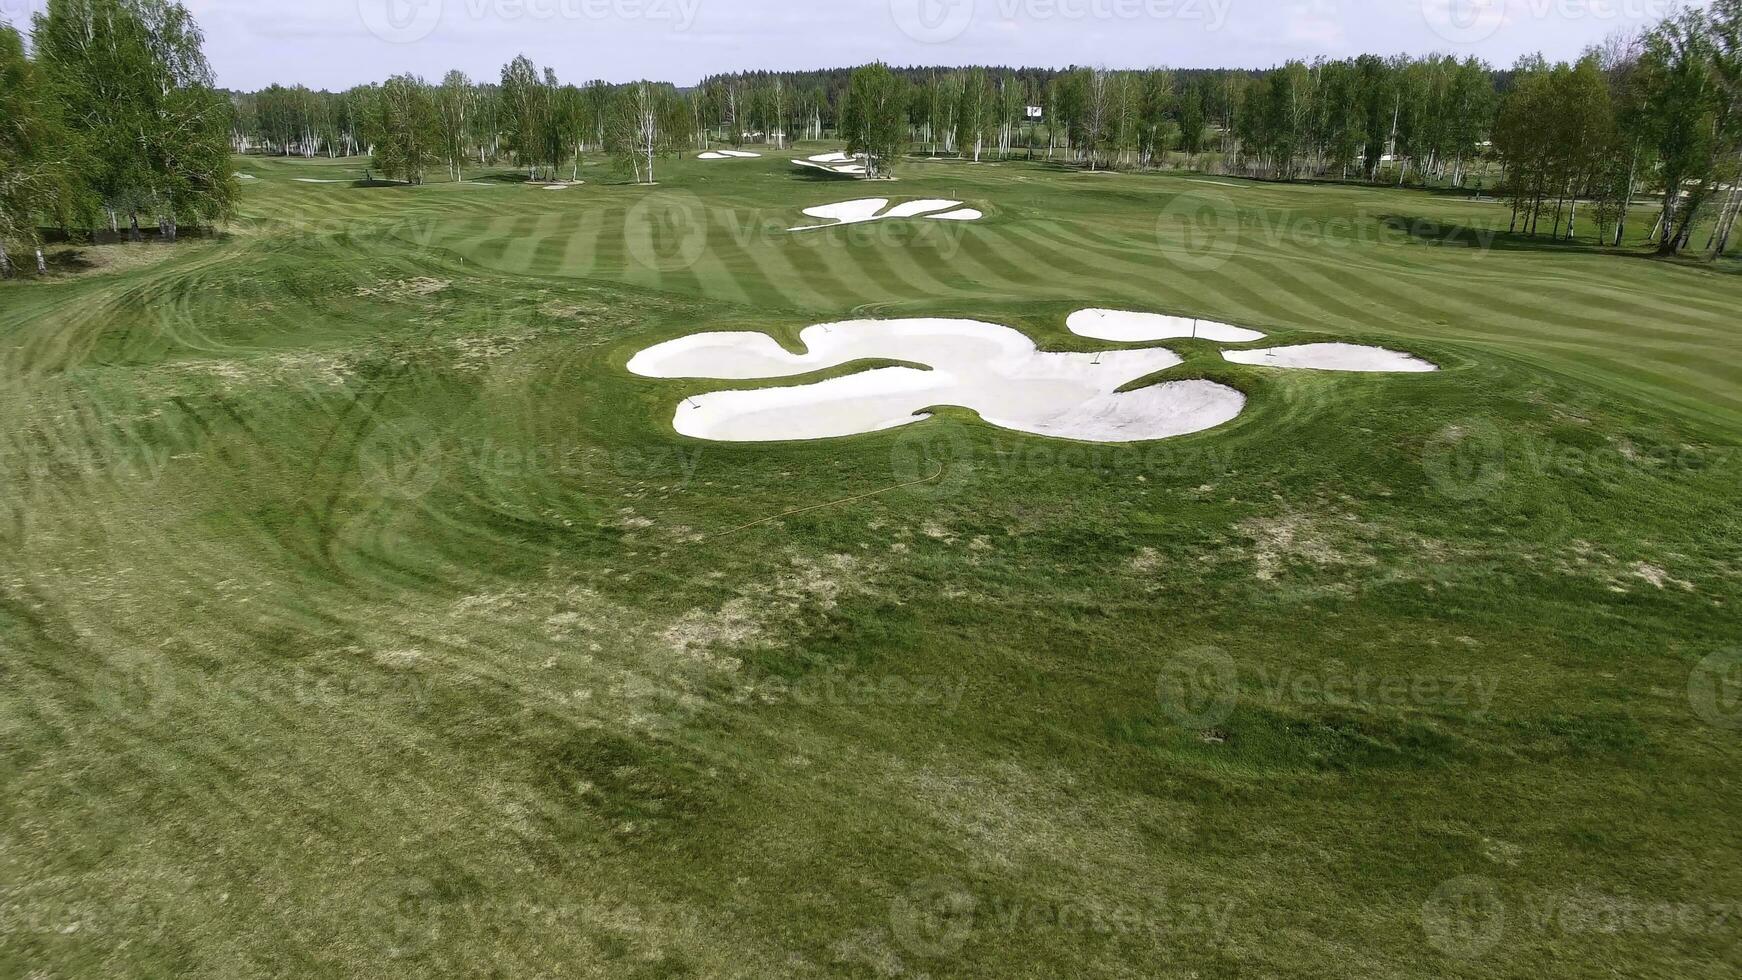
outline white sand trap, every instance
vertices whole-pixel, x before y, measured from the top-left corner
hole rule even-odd
[[[1320,343],[1259,350],[1221,352],[1224,359],[1236,363],[1279,368],[1353,372],[1404,372],[1421,373],[1437,371],[1436,365],[1412,355],[1381,348],[1340,343]]]
[[[737,150],[722,149],[717,151],[708,151],[700,154],[698,158],[705,159],[760,158],[761,154],[756,152]]]
[[[866,169],[862,159],[843,152],[831,152],[793,161],[795,164],[836,174],[860,176],[865,175]]]
[[[629,371],[646,377],[735,379],[789,377],[869,359],[900,360],[926,364],[931,370],[902,367],[879,368],[808,385],[703,394],[680,402],[673,423],[680,434],[717,441],[753,442],[843,437],[911,424],[929,417],[926,408],[951,404],[975,411],[990,424],[1033,434],[1098,442],[1127,442],[1167,438],[1212,428],[1235,418],[1244,408],[1245,396],[1233,388],[1203,380],[1164,383],[1119,393],[1122,386],[1180,363],[1180,357],[1162,348],[1089,354],[1041,352],[1027,336],[1009,327],[963,319],[853,320],[808,327],[799,335],[806,352],[794,355],[764,333],[703,333],[664,343],[638,353],[628,364]]]
[[[293,178],[297,182],[319,184],[346,183],[354,182],[348,179],[330,179],[308,178]]]
[[[1173,339],[1196,338],[1228,343],[1245,343],[1264,339],[1265,333],[1214,321],[1149,313],[1120,311],[1104,309],[1086,309],[1071,314],[1067,321],[1067,327],[1073,334],[1096,339],[1121,342],[1140,342]]]
[[[246,173],[238,173],[237,175],[239,179],[248,180],[254,180],[258,179],[255,175]]]
[[[811,217],[829,219],[823,224],[799,226],[787,230],[795,232],[873,221],[915,218],[930,218],[942,220],[976,220],[983,216],[979,210],[961,207],[961,201],[934,199],[916,200],[888,207],[888,199],[872,197],[804,209],[803,213]]]
[[[1219,186],[1235,188],[1243,188],[1250,185],[1231,182],[1193,178],[1182,178],[1190,182],[1201,183]]]
[[[543,190],[550,191],[563,191],[567,190],[569,185],[563,184],[544,185]]]

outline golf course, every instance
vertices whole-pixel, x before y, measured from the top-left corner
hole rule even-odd
[[[890,182],[794,165],[843,147],[821,140],[744,156],[673,158],[644,186],[590,160],[555,194],[506,165],[413,186],[365,179],[367,158],[235,157],[241,196],[221,231],[176,242],[67,247],[49,278],[0,283],[0,975],[22,977],[1731,977],[1742,967],[1742,713],[1735,703],[1742,608],[1742,268],[1512,234],[1505,204],[1464,193],[1158,172],[1097,174],[1043,159],[904,159]],[[1107,390],[1190,382],[1234,397],[1230,419],[1169,438],[1126,441],[1021,432],[960,400],[847,436],[739,440],[679,434],[692,399],[926,368],[894,341],[810,367],[800,333],[817,325],[920,318],[977,322],[1080,367],[1154,361]],[[637,354],[701,333],[752,334],[785,375],[630,371]],[[1294,370],[1225,353],[1324,343],[1385,349],[1410,370]],[[1066,328],[1083,309],[1159,314],[1195,324],[1170,340],[1106,341]],[[915,214],[830,227],[804,211],[874,197]]]

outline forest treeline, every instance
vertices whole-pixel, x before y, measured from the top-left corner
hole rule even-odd
[[[1582,220],[1601,242],[1622,243],[1629,206],[1648,196],[1662,204],[1648,238],[1663,253],[1724,254],[1742,202],[1742,0],[1715,0],[1706,9],[1682,10],[1638,35],[1617,36],[1568,63],[1528,57],[1505,69],[1443,55],[1290,62],[1269,70],[1151,70],[889,67],[718,75],[688,89],[661,82],[563,82],[554,69],[517,56],[493,78],[474,79],[456,70],[433,82],[407,73],[338,93],[278,84],[249,94],[216,90],[192,16],[172,0],[53,0],[33,19],[31,43],[0,27],[0,254],[37,247],[40,227],[127,229],[137,239],[142,219],[173,240],[178,224],[227,217],[237,192],[229,154],[367,156],[382,178],[418,184],[436,170],[460,180],[466,168],[513,164],[536,180],[574,179],[586,153],[605,154],[630,180],[652,182],[658,161],[690,148],[840,137],[881,177],[910,151],[975,159],[1025,153],[1092,169],[1182,166],[1273,180],[1328,179],[1479,189],[1509,202],[1514,231],[1571,238]]]

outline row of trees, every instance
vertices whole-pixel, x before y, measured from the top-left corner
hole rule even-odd
[[[198,28],[183,5],[169,0],[52,0],[33,19],[29,54],[15,28],[0,26],[0,275],[12,275],[11,251],[34,250],[41,271],[39,223],[94,228],[104,222],[116,233],[120,216],[126,216],[129,236],[139,240],[141,219],[156,221],[161,238],[174,240],[182,223],[210,222],[228,215],[238,189],[230,164],[228,100],[215,90]]]
[[[457,181],[466,167],[512,162],[533,179],[577,178],[584,153],[603,153],[635,181],[654,181],[657,160],[690,147],[842,136],[879,177],[909,148],[973,159],[1039,152],[1093,169],[1187,164],[1268,179],[1325,178],[1460,185],[1498,173],[1518,230],[1570,237],[1583,217],[1605,241],[1622,242],[1628,205],[1644,193],[1662,194],[1662,210],[1650,237],[1666,253],[1692,249],[1696,225],[1712,229],[1702,246],[1722,253],[1742,207],[1742,41],[1742,0],[1714,0],[1705,11],[1680,12],[1638,38],[1616,40],[1570,64],[1526,58],[1507,71],[1448,57],[1295,61],[1267,71],[864,67],[856,70],[718,75],[687,91],[657,82],[563,84],[553,72],[519,56],[486,82],[452,71],[435,84],[407,74],[335,94],[281,86],[228,96],[215,90],[192,17],[174,0],[51,0],[34,21],[29,53],[17,33],[0,27],[0,237],[10,249],[35,246],[38,224],[87,227],[126,216],[131,237],[140,238],[139,221],[154,219],[167,240],[184,221],[209,221],[226,215],[237,192],[227,153],[369,155],[384,177],[418,183],[438,167]],[[0,272],[12,268],[0,247]]]
[[[1696,224],[1710,228],[1699,248],[1723,255],[1742,207],[1742,0],[1717,0],[1705,11],[1682,11],[1639,38],[1617,39],[1573,63],[1548,64],[1538,57],[1521,62],[1495,122],[1493,140],[1497,158],[1504,167],[1514,225],[1535,234],[1548,218],[1550,235],[1572,237],[1583,201],[1601,239],[1621,243],[1629,206],[1645,184],[1661,193],[1661,209],[1649,237],[1665,255],[1693,249]]]

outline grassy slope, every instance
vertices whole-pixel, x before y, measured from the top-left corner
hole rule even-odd
[[[978,225],[779,234],[801,207],[863,195],[865,186],[804,177],[775,159],[671,165],[657,191],[592,181],[560,193],[514,185],[363,189],[291,178],[354,171],[354,162],[257,161],[233,237],[109,274],[0,288],[0,672],[0,975],[1192,976],[1731,976],[1739,963],[1737,920],[1652,931],[1635,910],[1658,903],[1733,909],[1742,896],[1737,736],[1689,708],[1689,670],[1734,638],[1742,359],[1735,274],[1499,240],[1487,251],[1444,229],[1504,222],[1499,207],[1395,190],[1215,185],[1171,176],[1085,176],[1034,165],[915,164],[876,194],[957,197],[989,212]],[[1223,430],[1151,446],[1087,447],[1003,433],[957,411],[910,431],[794,446],[702,445],[672,435],[669,414],[689,384],[630,378],[620,365],[646,343],[703,328],[775,329],[868,312],[969,314],[1024,327],[1049,346],[1094,349],[1061,329],[1064,314],[1090,304],[1187,312],[1270,328],[1280,339],[1346,337],[1399,343],[1450,368],[1429,378],[1277,374],[1221,363],[1213,345],[1181,342],[1182,374],[1218,377],[1253,395],[1248,414]],[[1472,959],[1431,940],[1421,910],[1443,881],[1486,878],[1507,909],[1501,939]],[[1239,664],[1240,699],[1211,732],[1179,722],[1157,679],[1208,645]],[[1276,690],[1277,677],[1474,678],[1494,698],[1365,696],[1350,705]],[[1238,247],[1206,252],[1156,216],[1205,204],[1239,209]],[[752,521],[906,482],[944,466],[941,480],[730,532]],[[940,929],[910,913],[967,896]],[[1431,235],[1388,230],[1394,216],[1437,223]],[[680,247],[706,214],[700,253]]]

